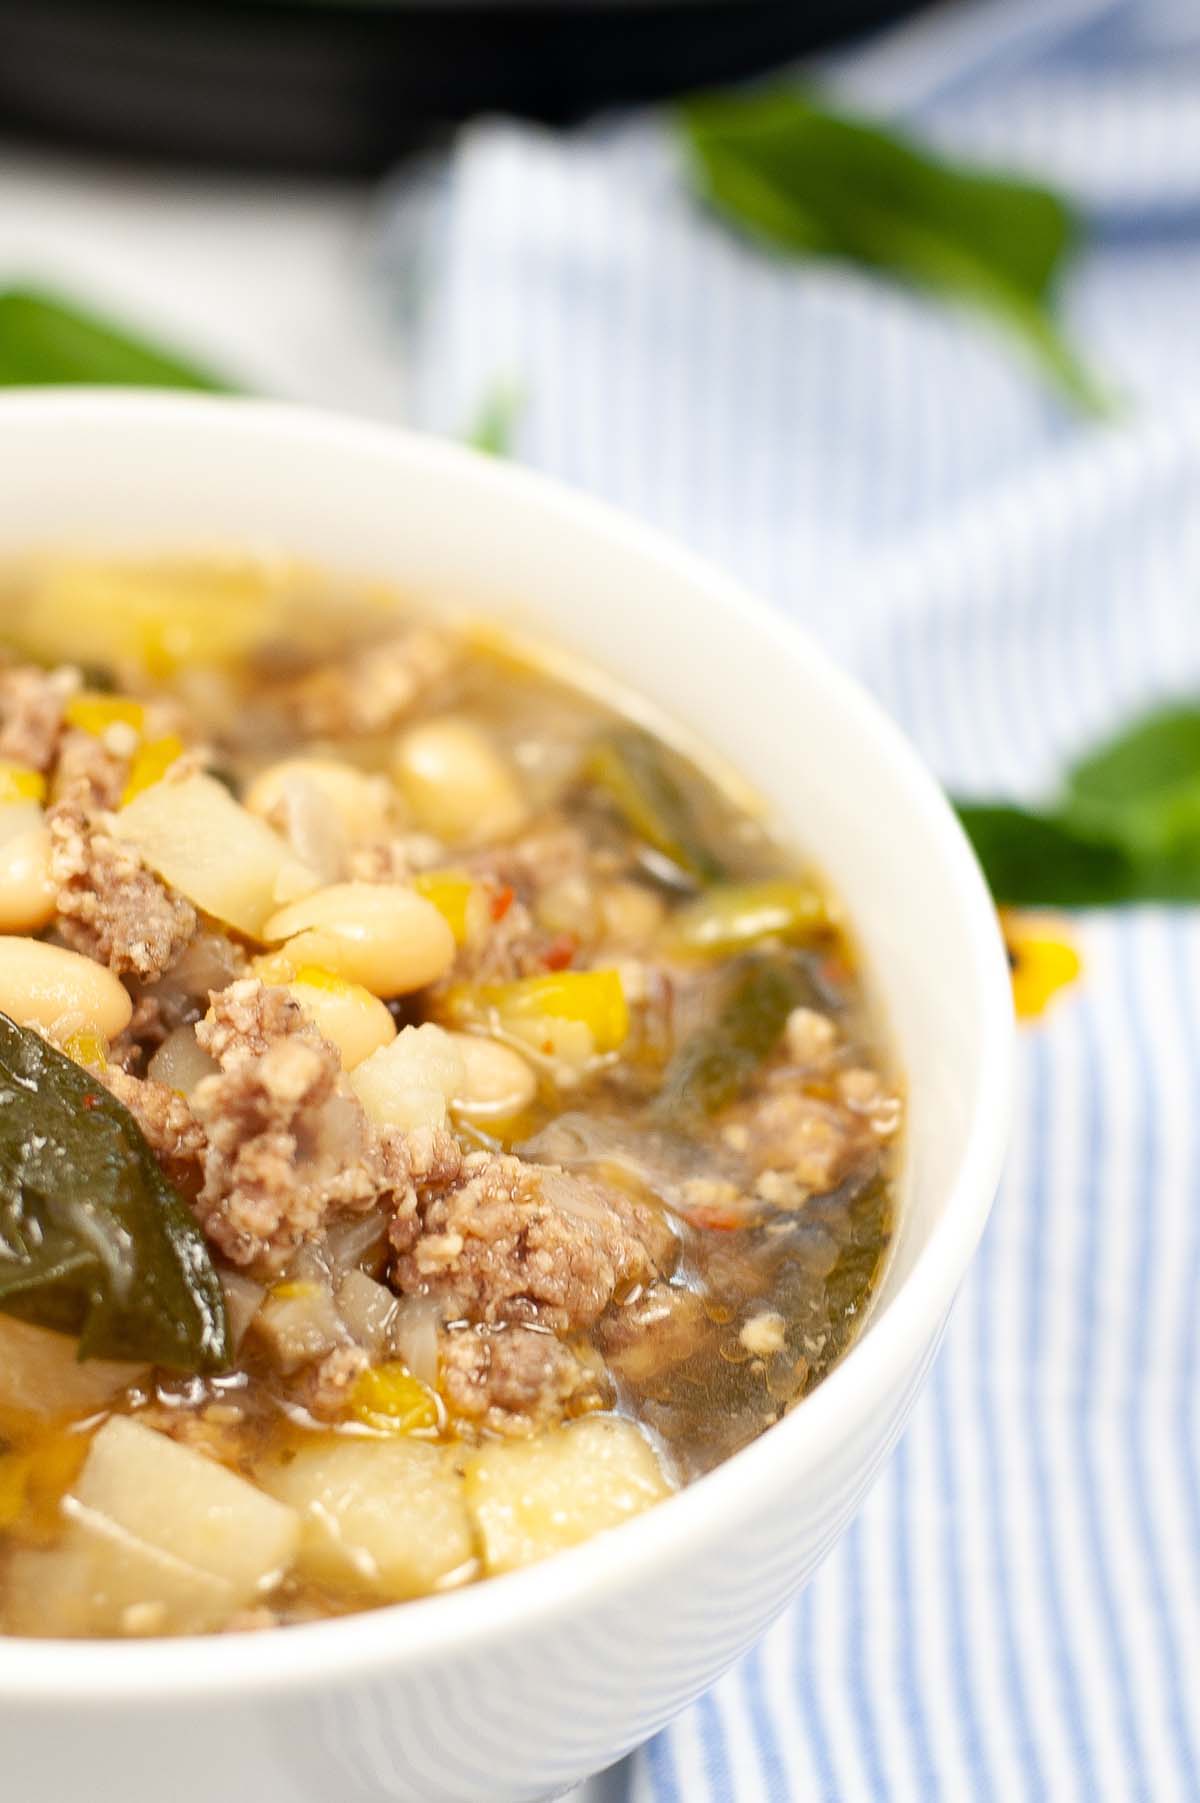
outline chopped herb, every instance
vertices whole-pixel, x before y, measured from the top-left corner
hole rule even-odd
[[[762,241],[790,255],[829,255],[870,267],[979,307],[1017,336],[1037,363],[1075,404],[1090,412],[1108,411],[1107,398],[1056,325],[1053,313],[1053,287],[1079,237],[1078,225],[1064,201],[1044,187],[1000,174],[957,165],[880,126],[833,112],[796,86],[698,97],[681,108],[681,127],[700,193],[721,215]]]
[[[182,1198],[166,1179],[130,1113],[85,1070],[0,1013],[0,1311],[79,1337],[79,1356],[149,1361],[188,1373],[218,1370],[229,1362],[229,1342],[222,1291],[200,1231]]]

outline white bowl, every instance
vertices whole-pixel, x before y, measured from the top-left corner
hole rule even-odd
[[[710,1475],[640,1519],[542,1566],[440,1598],[276,1633],[142,1643],[0,1642],[0,1734],[4,1795],[30,1803],[121,1797],[124,1803],[351,1803],[509,1803],[542,1797],[605,1765],[664,1724],[752,1642],[812,1573],[849,1521],[902,1428],[993,1200],[1008,1123],[1012,1026],[1007,973],[993,910],[976,864],[945,800],[896,728],[806,639],[714,570],[627,519],[525,472],[440,442],[304,411],[228,400],[63,392],[0,397],[0,555],[41,544],[98,549],[201,548],[250,543],[389,579],[432,606],[470,607],[549,636],[636,688],[747,774],[844,898],[908,1083],[909,1115],[900,1230],[871,1320],[852,1351],[799,1410]]]

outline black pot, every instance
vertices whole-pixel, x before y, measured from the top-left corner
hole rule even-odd
[[[111,149],[230,164],[347,171],[376,171],[402,151],[477,113],[500,111],[557,123],[612,104],[652,99],[754,74],[916,8],[914,0],[234,0],[0,0],[0,124]]]

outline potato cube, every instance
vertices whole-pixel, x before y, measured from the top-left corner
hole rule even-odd
[[[525,1441],[513,1440],[486,1446],[468,1456],[465,1468],[467,1502],[479,1534],[486,1571],[497,1574],[533,1563],[636,1515],[669,1493],[671,1488],[648,1441],[632,1423],[611,1417],[591,1417]]]
[[[58,1545],[47,1551],[19,1550],[10,1563],[3,1620],[10,1632],[39,1635],[174,1634],[212,1631],[268,1590],[291,1564],[301,1531],[297,1515],[207,1458],[126,1417],[113,1417],[96,1436],[74,1490],[62,1500],[66,1529]]]
[[[316,889],[319,878],[303,865],[273,830],[238,803],[216,778],[198,773],[179,781],[161,781],[137,796],[115,816],[114,834],[139,852],[151,869],[206,913],[248,935],[257,937],[266,920],[283,904]]]
[[[314,1580],[338,1586],[350,1583],[373,1596],[397,1600],[424,1594],[473,1571],[475,1548],[460,1475],[448,1450],[426,1442],[401,1438],[381,1440],[330,1436],[300,1450],[292,1460],[261,1472],[264,1488],[300,1514],[304,1523],[299,1565]]]
[[[85,1416],[105,1408],[118,1394],[147,1373],[148,1365],[101,1360],[78,1361],[76,1339],[0,1314],[0,1409],[47,1419]]]
[[[265,1590],[292,1565],[301,1527],[295,1513],[212,1460],[127,1417],[114,1417],[98,1432],[73,1493],[75,1503],[90,1516],[107,1519],[115,1533],[182,1561],[230,1585],[236,1607]]]

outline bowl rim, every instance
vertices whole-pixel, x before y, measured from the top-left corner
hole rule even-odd
[[[227,430],[277,440],[304,440],[334,462],[345,447],[424,465],[467,490],[489,488],[533,515],[555,515],[565,527],[614,539],[653,576],[667,571],[696,591],[708,613],[731,619],[787,664],[805,663],[847,715],[872,755],[888,762],[943,861],[943,875],[968,932],[980,1058],[964,1148],[938,1220],[898,1292],[800,1408],[704,1476],[640,1517],[538,1565],[457,1591],[274,1632],[123,1642],[0,1638],[0,1693],[10,1705],[108,1707],[115,1703],[225,1698],[241,1703],[383,1667],[398,1673],[467,1644],[474,1652],[653,1572],[660,1559],[680,1559],[687,1546],[735,1531],[747,1495],[785,1489],[835,1451],[888,1391],[896,1372],[913,1368],[937,1335],[987,1221],[1002,1166],[1012,1103],[1015,1040],[1011,988],[996,913],[976,858],[945,796],[911,744],[871,695],[804,630],[703,558],[618,509],[540,473],[422,433],[291,403],[171,392],[74,389],[12,390],[0,396],[0,441],[25,429],[122,422],[219,436]]]

